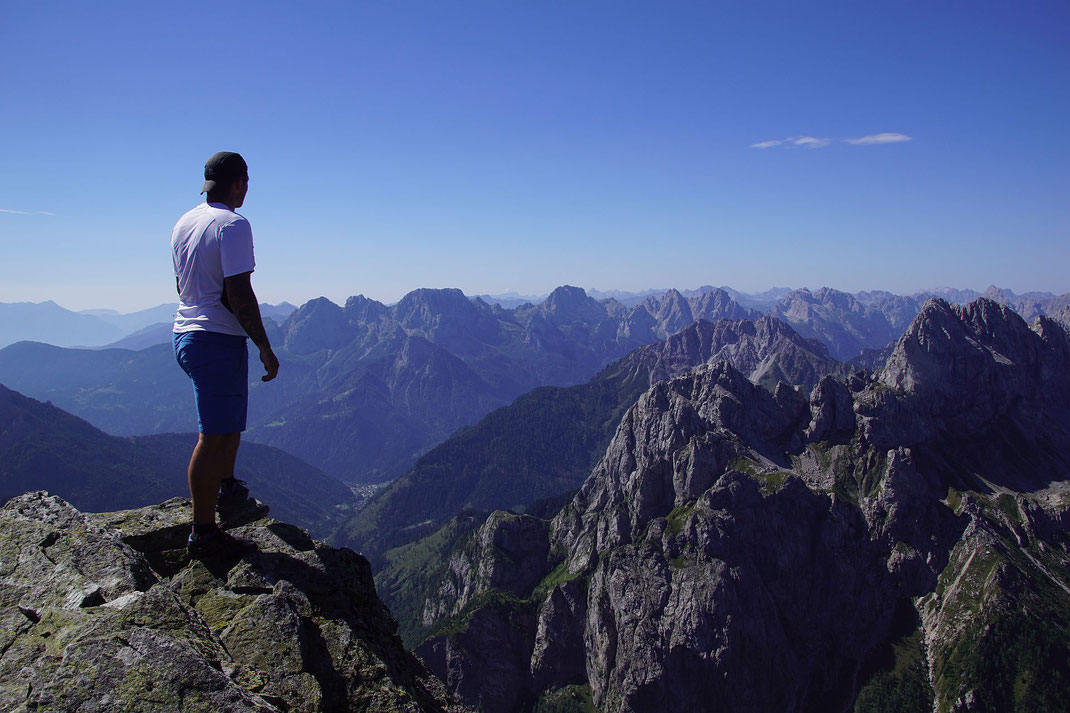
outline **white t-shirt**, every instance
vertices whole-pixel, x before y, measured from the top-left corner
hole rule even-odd
[[[174,227],[171,239],[175,274],[178,280],[179,300],[173,331],[179,333],[194,331],[207,331],[242,336],[247,335],[232,313],[223,305],[221,299],[225,278],[254,270],[255,265],[251,227],[248,221],[225,205],[218,203],[201,203],[183,215]]]

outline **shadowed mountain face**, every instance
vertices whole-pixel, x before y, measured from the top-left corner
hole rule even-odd
[[[751,380],[775,390],[780,380],[810,391],[826,374],[846,375],[844,367],[829,357],[821,344],[802,339],[788,326],[769,316],[756,320],[697,322],[665,341],[642,348],[608,367],[587,384],[566,388],[547,387],[535,390],[483,418],[477,425],[461,431],[429,452],[407,473],[381,493],[336,535],[336,541],[359,550],[379,565],[397,558],[386,551],[427,536],[462,511],[485,512],[497,508],[522,509],[540,500],[558,498],[578,487],[602,454],[625,411],[654,383],[679,376],[701,364],[723,359],[739,368]],[[395,578],[407,592],[413,586],[388,565],[382,581]],[[387,583],[383,595],[393,607],[397,590]]]
[[[651,387],[624,415],[601,459],[570,503],[551,520],[505,513],[455,528],[467,532],[460,545],[438,549],[444,564],[421,604],[407,606],[432,633],[416,650],[459,696],[486,711],[517,711],[574,697],[604,711],[705,710],[759,711],[954,710],[1058,711],[1064,706],[1070,683],[1070,356],[1070,335],[1054,321],[1040,317],[1031,327],[1009,308],[981,299],[965,308],[929,301],[874,376],[823,377],[809,394],[786,388],[763,390],[726,361],[714,361]]]
[[[48,401],[90,422],[101,429],[115,435],[131,435],[196,430],[190,381],[177,366],[172,348],[168,345],[159,345],[139,351],[66,349],[36,342],[21,342],[0,350],[0,383],[31,397]]]
[[[189,493],[185,473],[197,436],[193,434],[167,434],[130,438],[111,437],[88,423],[49,404],[44,404],[0,386],[0,501],[31,490],[45,489],[90,512],[137,507]],[[338,520],[356,506],[356,499],[347,486],[306,463],[275,448],[247,442],[240,449],[236,476],[247,480],[254,494],[273,508],[274,512],[324,537],[336,527]]]
[[[1065,328],[1047,317],[1038,317],[1031,328],[1011,308],[983,298],[961,308],[941,301],[930,301],[896,346],[877,379],[892,390],[859,407],[862,416],[889,409],[903,414],[900,419],[880,419],[864,425],[866,435],[874,446],[901,444],[913,448],[919,457],[948,472],[958,472],[962,482],[970,483],[975,473],[990,473],[996,485],[1022,491],[1044,486],[1043,475],[1062,463],[1070,451],[1070,425],[1064,417],[1052,418],[1070,403],[1070,346]]]
[[[608,363],[676,327],[673,310],[649,299],[643,308],[611,310],[575,287],[559,287],[541,304],[507,310],[465,297],[459,290],[416,290],[391,307],[360,296],[350,298],[342,308],[321,297],[294,311],[279,328],[269,324],[269,334],[282,362],[281,378],[262,385],[255,350],[251,357],[250,439],[281,447],[349,482],[385,481],[408,469],[420,454],[456,430],[533,388],[547,384],[566,385],[585,381]],[[0,351],[0,381],[30,396],[51,401],[113,434],[132,435],[188,430],[194,423],[189,383],[175,364],[168,344],[133,352],[111,349],[90,352],[22,342]],[[665,303],[705,314],[735,314],[743,311],[722,292],[681,300],[679,292],[666,295]],[[647,313],[647,307],[662,315],[659,319]]]

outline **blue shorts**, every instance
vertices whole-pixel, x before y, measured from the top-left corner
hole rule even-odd
[[[193,382],[198,419],[198,430],[204,434],[222,434],[239,433],[246,429],[248,397],[248,349],[245,337],[205,331],[194,331],[173,334],[174,348],[177,362]]]

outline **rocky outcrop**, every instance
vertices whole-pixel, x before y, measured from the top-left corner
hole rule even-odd
[[[45,492],[34,492],[15,498],[0,510],[0,708],[7,710],[231,712],[332,711],[457,711],[434,678],[400,646],[393,620],[377,598],[367,562],[354,552],[327,547],[310,539],[303,530],[269,519],[239,527],[234,533],[255,543],[256,549],[240,558],[190,561],[183,550],[189,519],[188,502],[177,499],[152,507],[114,513],[85,514]]]
[[[1070,604],[1070,483],[1062,482],[1030,494],[994,493],[990,495],[950,492],[949,503],[966,526],[932,588],[915,602],[921,617],[921,642],[938,709],[959,712],[1057,710],[1064,707],[1070,685],[1069,631],[1066,622]]]
[[[1061,307],[1050,315],[1053,320],[1058,322],[1066,329],[1070,330],[1070,305],[1066,305]]]
[[[459,615],[477,599],[491,592],[498,592],[515,597],[526,596],[544,576],[549,547],[547,522],[538,518],[496,511],[484,523],[469,546],[462,551],[453,553],[448,562],[446,571],[436,592],[426,600],[423,617],[425,626],[432,626],[442,620]]]
[[[1070,450],[1070,422],[1062,413],[1070,399],[1070,347],[1065,329],[1046,317],[1038,317],[1032,328],[1010,308],[983,298],[961,308],[938,300],[930,301],[898,343],[877,377],[877,387],[858,397],[856,407],[865,439],[876,447],[909,446],[921,460],[943,462],[943,471],[956,471],[962,482],[975,487],[973,473],[988,473],[994,483],[1024,492],[1046,485],[1046,474],[1059,467]]]
[[[487,607],[470,601],[466,614],[421,648],[464,700],[486,711],[526,711],[533,701],[559,701],[558,690],[584,691],[599,711],[825,711],[880,710],[931,711],[1058,710],[1070,692],[1070,533],[1070,442],[1062,436],[1070,422],[1070,403],[1062,389],[1070,367],[1067,332],[1049,319],[1029,326],[1010,310],[983,300],[959,309],[933,301],[922,310],[877,377],[822,378],[809,394],[783,385],[771,394],[725,362],[710,363],[650,388],[626,414],[598,465],[573,500],[551,522],[544,578],[524,596],[486,591]],[[476,672],[486,654],[479,631],[502,643],[507,630],[516,648],[499,658],[512,685],[526,694],[509,700],[482,695]],[[1034,449],[1014,448],[1025,427],[1036,428]],[[471,554],[473,562],[494,553],[481,546]],[[1016,423],[1015,435],[996,437]],[[545,551],[541,540],[529,553]]]

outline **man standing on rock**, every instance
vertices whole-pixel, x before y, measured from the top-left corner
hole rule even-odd
[[[216,505],[224,522],[233,508],[246,500],[249,492],[244,482],[234,478],[234,467],[241,433],[246,427],[248,395],[248,365],[247,336],[257,347],[265,372],[262,381],[274,380],[280,366],[266,335],[250,278],[255,266],[250,222],[234,211],[243,205],[249,186],[248,166],[240,154],[219,151],[205,163],[202,193],[207,193],[207,200],[182,216],[173,229],[171,243],[179,302],[173,329],[175,355],[180,366],[192,380],[198,417],[199,438],[189,463],[188,479],[193,511],[193,528],[186,547],[192,556],[236,553],[247,544],[223,532],[216,524]]]

